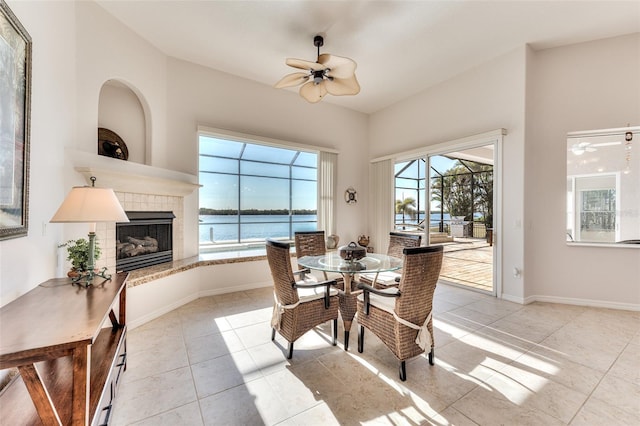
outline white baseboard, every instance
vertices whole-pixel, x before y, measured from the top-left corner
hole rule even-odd
[[[273,283],[270,281],[266,282],[250,283],[243,285],[237,285],[226,287],[222,287],[205,290],[198,293],[198,297],[203,297],[212,296],[234,292],[241,291],[251,290],[259,288],[272,287]]]
[[[511,295],[505,294],[503,294],[499,297],[503,300],[504,300],[520,304],[525,304],[530,303],[532,302],[527,302],[526,299],[519,297]]]
[[[595,307],[611,309],[633,311],[640,311],[640,305],[636,304],[615,302],[598,300],[574,298],[569,298],[553,296],[538,295],[530,296],[524,298],[511,295],[503,294],[501,298],[504,300],[525,305],[535,302],[542,302],[564,304],[582,306]]]
[[[569,298],[553,296],[535,295],[537,296],[531,296],[526,298],[526,303],[531,303],[535,301],[553,303],[565,304],[583,306],[632,311],[640,311],[640,305],[636,304],[588,299],[573,298]]]

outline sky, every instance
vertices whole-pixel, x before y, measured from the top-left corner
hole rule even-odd
[[[240,202],[240,209],[288,209],[290,204],[293,209],[317,209],[317,189],[315,181],[292,180],[294,198],[289,196],[289,173],[291,165],[295,177],[315,180],[317,170],[298,166],[316,167],[318,154],[307,152],[254,144],[241,141],[226,140],[207,136],[200,136],[200,182],[203,186],[200,190],[200,207],[218,209],[237,209]],[[455,161],[442,156],[432,156],[431,165],[441,172],[447,170],[454,165]],[[395,194],[397,199],[409,197],[417,198],[417,192],[398,189]],[[418,162],[407,171],[414,176]],[[439,203],[435,202],[430,204],[432,209],[438,209]],[[243,175],[255,175],[238,177],[239,167]],[[208,173],[204,171],[215,171],[219,173]],[[420,208],[424,209],[424,199]],[[424,177],[423,169],[419,176]],[[425,197],[423,190],[420,198]],[[420,162],[422,168],[425,163]]]
[[[317,168],[317,154],[308,152],[265,146],[200,136],[200,182],[203,186],[200,190],[200,207],[219,209],[236,209],[240,201],[240,209],[288,209],[291,203],[291,209],[316,209],[317,201]],[[291,182],[293,197],[289,195],[290,191],[289,176],[290,171],[294,178]],[[238,177],[239,171],[244,175],[255,175]],[[205,173],[214,170],[220,173]]]

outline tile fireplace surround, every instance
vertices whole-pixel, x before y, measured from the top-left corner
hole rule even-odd
[[[180,196],[145,194],[115,191],[116,195],[125,211],[172,211],[175,216],[173,223],[173,257],[175,261],[183,258],[184,244],[184,198]],[[98,268],[107,267],[108,271],[116,271],[116,228],[115,223],[98,223],[96,227],[96,232],[97,240],[102,253],[97,263]]]
[[[75,171],[83,175],[88,185],[92,176],[97,176],[99,185],[112,188],[125,211],[171,211],[175,216],[173,223],[173,260],[181,260],[184,256],[184,199],[200,187],[197,176],[172,170],[126,161],[118,160],[69,148],[65,153]],[[101,252],[100,258],[96,263],[98,268],[107,267],[109,272],[116,272],[116,223],[97,223],[96,236]]]

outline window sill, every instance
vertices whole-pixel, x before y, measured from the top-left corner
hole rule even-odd
[[[127,283],[129,288],[144,284],[159,279],[182,272],[199,267],[214,265],[218,265],[258,261],[266,260],[266,252],[264,247],[260,249],[232,251],[202,254],[201,255],[156,265],[136,270],[130,272]],[[292,250],[292,258],[296,255]]]

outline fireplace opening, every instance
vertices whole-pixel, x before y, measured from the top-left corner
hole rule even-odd
[[[129,223],[116,223],[116,270],[121,271],[130,271],[162,263],[173,261],[172,231],[174,216],[173,212],[143,211],[130,211],[126,213],[130,221]]]

